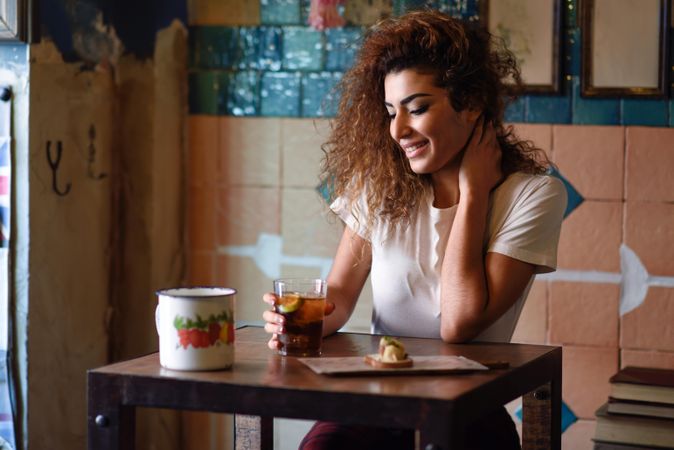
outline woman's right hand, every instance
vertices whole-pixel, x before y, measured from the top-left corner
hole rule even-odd
[[[279,341],[278,336],[285,333],[285,317],[275,311],[275,306],[279,298],[273,293],[269,292],[263,295],[263,301],[271,306],[271,310],[265,310],[262,317],[265,322],[264,328],[266,332],[272,334],[272,336],[268,343],[269,348],[273,350],[278,350],[281,345]],[[335,305],[333,302],[327,301],[325,307],[325,316],[330,315],[335,309]]]
[[[283,315],[276,313],[274,307],[279,298],[273,293],[270,292],[263,295],[263,301],[269,304],[272,308],[263,312],[263,319],[265,322],[264,328],[267,333],[271,333],[272,336],[268,343],[269,348],[275,350],[280,349],[280,343],[277,335],[285,333],[284,324],[285,319]]]

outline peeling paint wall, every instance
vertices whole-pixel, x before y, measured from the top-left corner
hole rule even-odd
[[[30,116],[29,187],[30,245],[28,250],[27,404],[27,449],[86,449],[86,370],[117,360],[135,357],[158,349],[154,320],[155,289],[183,282],[184,167],[186,104],[186,29],[177,20],[157,33],[151,57],[143,59],[128,53],[114,58],[101,58],[93,64],[83,60],[69,62],[51,37],[30,47]],[[169,410],[143,410],[138,413],[138,449],[176,449],[181,439],[180,414]]]

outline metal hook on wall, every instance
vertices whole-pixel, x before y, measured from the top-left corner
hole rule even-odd
[[[51,141],[47,141],[47,157],[48,163],[52,171],[52,188],[55,193],[60,196],[64,196],[68,194],[72,185],[69,181],[66,185],[65,190],[60,190],[58,186],[57,178],[57,174],[59,167],[62,155],[63,148],[61,141],[57,141],[56,149],[56,153],[55,158],[52,154],[51,147]]]

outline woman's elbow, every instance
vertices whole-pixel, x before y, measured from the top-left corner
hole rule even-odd
[[[466,326],[448,325],[450,324],[441,326],[441,338],[444,342],[449,343],[465,343],[473,339],[478,334]]]

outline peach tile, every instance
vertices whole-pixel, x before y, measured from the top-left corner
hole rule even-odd
[[[619,202],[611,202],[585,201],[565,219],[562,226],[558,251],[558,268],[563,269],[604,271],[620,273],[620,264],[619,249],[622,239],[622,214],[623,204]]]
[[[234,256],[221,254],[217,256],[216,264],[215,283],[225,285],[237,289],[235,308],[235,316],[237,321],[247,321],[262,322],[262,313],[269,306],[261,300],[264,293],[273,291],[273,277],[266,276],[252,257],[244,256]]]
[[[670,128],[640,127],[628,127],[626,135],[626,199],[631,200],[654,201],[674,201],[674,178],[671,173],[674,166],[674,129]]]
[[[190,25],[260,25],[260,2],[247,0],[188,0],[188,21]]]
[[[549,323],[550,342],[554,344],[565,344],[605,347],[618,347],[619,313],[619,303],[620,289],[619,285],[571,282],[550,282]]]
[[[548,282],[544,281],[534,281],[515,329],[512,337],[511,342],[537,344],[545,344],[547,332],[548,288]]]
[[[214,116],[194,115],[188,116],[188,143],[187,154],[188,176],[188,184],[201,186],[205,185],[210,186],[216,183],[218,160],[218,149],[219,135],[218,118]]]
[[[594,444],[592,440],[595,434],[596,422],[593,420],[578,420],[567,428],[562,435],[562,450],[593,450]]]
[[[219,170],[219,182],[228,185],[279,186],[280,173],[280,153],[281,119],[275,118],[246,118],[222,116],[219,119],[220,133],[219,153],[220,157]]]
[[[617,200],[623,200],[624,146],[624,128],[616,126],[590,126],[568,125],[554,125],[553,130],[553,160],[562,174],[579,192],[586,199]]]
[[[280,235],[280,223],[279,219],[280,205],[280,192],[279,188],[247,187],[220,188],[217,209],[217,230],[218,244],[231,246],[256,245],[260,233],[266,233],[276,235]]]
[[[530,141],[532,141],[535,146],[545,151],[548,158],[552,159],[552,125],[548,124],[517,123],[513,124],[514,130],[518,138]]]
[[[611,348],[568,346],[563,346],[563,380],[562,395],[565,402],[578,418],[591,420],[595,419],[595,410],[605,402],[609,394],[609,379],[618,369],[618,348]]]
[[[620,348],[625,349],[634,349],[653,350],[674,351],[674,302],[674,288],[650,287],[643,303],[637,308],[624,315],[621,319],[621,331]]]
[[[648,367],[668,369],[674,369],[674,352],[663,352],[652,350],[626,350],[621,350],[621,368],[627,366]]]
[[[282,160],[282,182],[284,187],[302,187],[315,188],[320,182],[319,178],[320,166],[323,155],[321,146],[327,138],[329,131],[329,124],[327,120],[298,119],[283,119],[281,124]]]
[[[282,208],[281,231],[283,238],[283,252],[289,256],[298,256],[328,258],[333,258],[342,235],[343,227],[342,223],[329,209],[327,204],[315,189],[284,188],[282,195]]]
[[[674,203],[627,202],[625,213],[625,244],[636,253],[650,275],[674,276],[674,264],[672,264],[674,252]]]
[[[188,274],[186,282],[190,285],[214,285],[214,273],[216,260],[215,257],[215,251],[209,252],[198,251],[196,252],[188,252],[187,259],[187,272]]]
[[[367,2],[363,1],[350,1],[346,2],[344,15],[348,23],[355,25],[371,25],[383,18],[390,16],[392,12],[392,4],[391,0],[368,0]]]
[[[187,201],[188,213],[187,218],[188,240],[188,248],[193,251],[202,250],[213,250],[216,245],[216,234],[215,230],[216,224],[216,198],[215,189],[204,187],[191,187],[188,189],[189,195]]]

